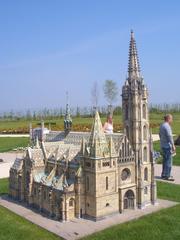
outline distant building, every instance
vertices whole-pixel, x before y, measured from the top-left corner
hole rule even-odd
[[[92,128],[90,133],[74,132],[70,132],[71,128],[72,120],[69,113],[69,105],[67,108],[64,124],[65,128],[64,132],[52,131],[46,134],[42,131],[41,137],[37,134],[32,137],[35,146],[27,148],[24,158],[20,159],[16,159],[10,171],[10,194],[13,198],[26,202],[31,206],[44,212],[49,216],[62,221],[83,217],[98,220],[108,215],[118,213],[122,213],[127,209],[143,208],[150,204],[155,204],[156,200],[156,183],[154,177],[154,164],[152,150],[152,140],[149,128],[148,103],[148,91],[141,76],[135,40],[132,31],[131,36],[129,54],[128,76],[122,90],[122,97],[123,119],[125,129],[124,134],[105,134],[103,130],[101,121],[98,112],[96,112]]]

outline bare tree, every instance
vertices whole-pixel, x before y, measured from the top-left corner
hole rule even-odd
[[[112,80],[106,80],[103,87],[104,92],[104,96],[106,99],[108,103],[108,109],[107,107],[108,114],[114,115],[113,114],[113,108],[112,104],[117,100],[118,92],[118,88],[116,82]]]
[[[112,80],[106,80],[104,84],[103,91],[104,89],[104,95],[109,105],[112,106],[112,103],[116,101],[117,100],[118,92],[118,88],[116,82]]]
[[[91,90],[91,92],[92,104],[94,108],[97,108],[99,99],[99,89],[97,81],[95,81]]]

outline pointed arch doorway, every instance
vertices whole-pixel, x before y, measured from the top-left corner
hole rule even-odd
[[[135,203],[135,199],[134,192],[132,190],[129,190],[125,193],[123,201],[124,203],[124,209],[134,209],[135,208],[135,204],[134,201]]]

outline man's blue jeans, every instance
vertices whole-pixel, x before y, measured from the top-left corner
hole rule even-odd
[[[163,159],[162,172],[161,176],[164,177],[169,177],[171,176],[172,160],[172,154],[170,146],[169,148],[162,148],[163,155]]]

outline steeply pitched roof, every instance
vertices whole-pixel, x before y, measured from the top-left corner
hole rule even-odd
[[[19,158],[16,158],[11,168],[17,170],[15,171],[20,171],[22,168],[23,163],[23,159]]]
[[[133,31],[131,31],[131,36],[129,50],[129,57],[128,72],[128,76],[129,80],[136,78],[139,78],[140,76],[140,68],[138,56],[136,44],[136,41],[135,40]]]
[[[95,116],[90,135],[87,147],[87,152],[89,149],[89,155],[92,157],[104,157],[109,155],[110,154],[108,145],[104,131],[102,125],[98,111],[96,111]]]

